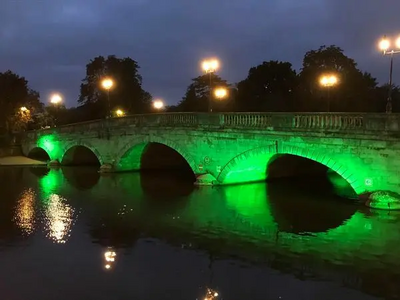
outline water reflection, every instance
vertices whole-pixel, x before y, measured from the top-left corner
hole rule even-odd
[[[107,270],[111,269],[113,266],[115,262],[116,256],[116,252],[112,249],[114,248],[109,247],[104,253],[104,268]]]
[[[24,234],[29,235],[34,232],[35,226],[35,207],[36,195],[35,191],[31,188],[29,188],[22,193],[19,200],[18,200],[15,214],[14,219],[18,227],[22,230]]]
[[[86,170],[83,176],[65,180],[63,172],[53,170],[39,180],[39,188],[35,187],[36,182],[24,182],[29,187],[27,191],[37,191],[37,201],[44,210],[44,221],[48,237],[56,243],[68,243],[68,247],[75,244],[67,239],[72,231],[81,238],[77,250],[90,253],[93,246],[102,253],[101,264],[107,270],[113,270],[118,252],[119,270],[109,275],[121,272],[121,276],[128,276],[123,266],[138,258],[134,255],[127,257],[132,249],[151,249],[143,245],[143,240],[150,237],[167,243],[175,249],[195,249],[220,261],[225,259],[245,261],[260,268],[270,267],[284,273],[289,273],[302,280],[329,280],[379,296],[392,296],[399,292],[399,287],[395,283],[400,280],[400,232],[398,228],[400,221],[400,214],[374,211],[345,202],[328,195],[317,196],[288,189],[286,185],[254,184],[227,187],[190,189],[181,182],[172,178],[163,179],[159,177],[152,183],[150,176],[140,178],[140,174],[123,174],[98,178],[98,183],[83,191],[79,182],[86,177],[95,176]],[[35,207],[35,197],[29,193],[19,199],[15,198],[18,204],[15,215],[19,228],[26,228],[29,222],[39,223],[40,214],[31,214],[28,208]],[[214,291],[227,297],[227,291],[220,288],[218,281],[231,274],[212,275],[214,279],[204,278],[203,287],[213,288],[211,294],[203,289],[202,298],[211,299]],[[82,211],[79,218],[79,226],[74,226],[77,211]],[[153,247],[162,258],[165,254],[161,247]],[[155,267],[154,282],[161,271]],[[94,245],[85,244],[87,236]],[[82,266],[87,263],[82,258]],[[100,261],[96,258],[97,267]]]
[[[46,236],[50,238],[53,242],[58,243],[65,243],[69,237],[71,232],[71,228],[73,224],[74,209],[68,204],[67,205],[66,199],[56,194],[51,194],[45,208],[45,231],[47,232]]]
[[[83,167],[79,168],[69,167],[62,167],[62,173],[70,185],[79,190],[89,190],[99,183],[100,176],[97,167]]]
[[[326,232],[331,229],[337,228],[354,215],[358,208],[351,200],[339,198],[329,193],[330,187],[323,181],[316,180],[308,181],[294,180],[277,181],[267,186],[267,196],[271,206],[271,212],[278,225],[279,231],[300,234]],[[288,184],[292,188],[287,188]]]
[[[210,288],[207,288],[206,295],[204,300],[214,300],[218,298],[219,294],[217,291]]]
[[[45,166],[40,166],[38,167],[29,167],[29,171],[35,176],[39,178],[46,176],[50,171],[50,169]]]

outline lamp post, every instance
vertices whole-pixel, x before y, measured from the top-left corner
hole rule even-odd
[[[101,84],[103,88],[107,91],[107,95],[108,111],[108,117],[111,117],[110,97],[110,89],[113,87],[114,83],[112,79],[110,78],[106,78],[102,80]]]
[[[208,108],[209,112],[212,112],[212,76],[216,71],[219,67],[219,61],[216,59],[209,59],[202,62],[202,67],[203,71],[207,74],[209,74],[209,99]]]
[[[56,124],[58,120],[59,108],[63,100],[62,96],[60,94],[56,93],[54,94],[52,94],[50,98],[50,103],[54,106],[55,112],[54,110],[55,116],[55,122]]]
[[[327,99],[327,111],[330,112],[330,89],[337,84],[338,80],[337,76],[332,74],[330,75],[325,75],[321,76],[320,81],[320,85],[327,89],[328,94]]]
[[[385,35],[380,42],[379,47],[385,57],[386,55],[390,56],[390,60],[389,79],[389,88],[387,101],[386,108],[386,113],[390,114],[391,112],[392,114],[392,92],[393,84],[392,80],[393,70],[393,56],[400,53],[400,38],[399,36],[395,42],[395,48],[397,49],[391,48],[390,50],[391,44],[391,42]]]

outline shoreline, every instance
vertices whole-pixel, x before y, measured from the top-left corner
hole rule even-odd
[[[14,166],[12,167],[21,166],[27,166],[32,167],[39,166],[44,167],[42,166],[47,166],[47,163],[42,161],[36,160],[23,156],[9,156],[5,157],[1,157],[0,160],[0,167],[9,167]]]

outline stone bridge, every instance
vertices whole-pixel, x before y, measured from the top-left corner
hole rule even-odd
[[[273,177],[307,174],[323,166],[341,176],[352,188],[357,195],[378,191],[390,191],[400,194],[400,163],[398,157],[400,153],[400,114],[328,113],[181,113],[166,113],[161,114],[138,115],[94,121],[29,132],[22,139],[22,148],[25,155],[32,157],[40,152],[47,153],[48,159],[65,165],[89,163],[94,156],[103,170],[114,171],[134,171],[146,168],[168,168],[178,165],[179,159],[186,164],[197,178],[197,184],[234,184],[261,181]]]

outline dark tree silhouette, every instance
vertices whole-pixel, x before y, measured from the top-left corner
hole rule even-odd
[[[28,82],[25,78],[18,75],[9,70],[0,74],[0,130],[4,133],[9,133],[13,131],[23,130],[31,120],[31,116],[43,109],[43,105],[39,99],[39,93],[29,88]],[[27,111],[21,111],[21,107],[27,108]]]
[[[287,111],[292,110],[292,104],[293,96],[297,81],[296,72],[292,69],[292,65],[288,62],[268,61],[250,69],[246,79],[238,83],[238,90],[237,101],[238,109],[242,111]]]
[[[303,61],[303,66],[299,78],[299,87],[295,104],[296,110],[303,111],[326,111],[327,107],[327,100],[329,100],[331,111],[374,111],[375,107],[377,81],[368,73],[364,73],[359,70],[355,61],[344,54],[342,49],[333,45],[331,46],[322,46],[317,50],[308,51],[305,55]],[[323,74],[335,74],[338,78],[339,82],[336,86],[329,88],[329,95],[326,87],[321,86],[319,80]]]
[[[113,55],[111,55],[106,58],[99,56],[90,61],[86,68],[86,76],[81,85],[78,103],[87,107],[86,112],[91,114],[90,117],[91,119],[104,117],[108,113],[107,92],[102,88],[101,83],[102,79],[108,77],[112,78],[114,84],[110,92],[110,109],[121,108],[129,114],[145,113],[150,111],[151,99],[151,95],[142,88],[142,78],[138,71],[140,67],[137,62],[130,58],[118,58]]]
[[[206,74],[192,79],[192,82],[187,89],[186,93],[179,104],[175,107],[169,107],[169,111],[184,111],[207,112],[209,107],[210,87],[210,75]],[[211,76],[211,97],[213,111],[228,111],[232,110],[234,103],[233,95],[231,86],[224,80],[217,75],[213,74]],[[217,99],[212,91],[219,87],[223,87],[228,89],[228,96],[223,99]]]

